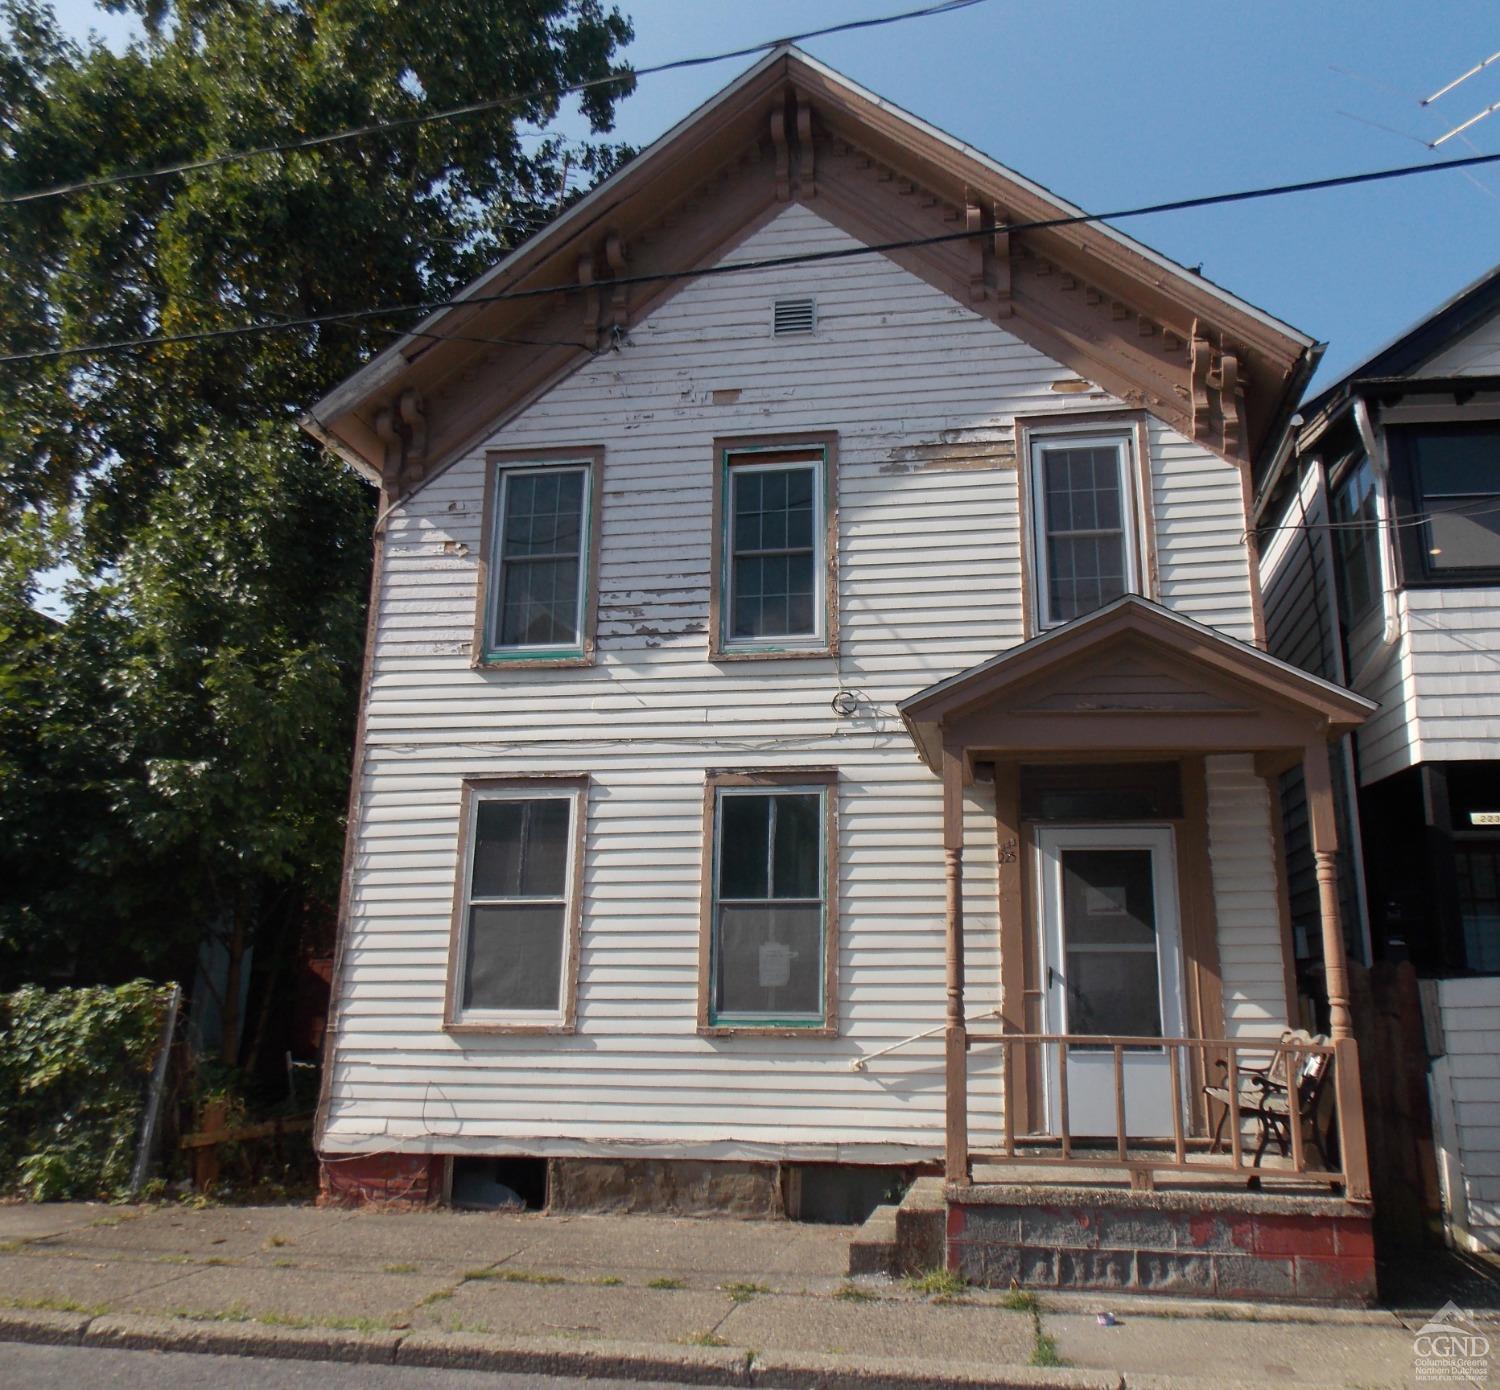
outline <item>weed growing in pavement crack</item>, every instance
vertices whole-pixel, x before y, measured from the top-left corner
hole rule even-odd
[[[968,1286],[965,1280],[962,1276],[943,1268],[933,1268],[907,1277],[905,1282],[908,1288],[917,1293],[950,1297],[964,1293]]]
[[[621,1276],[615,1275],[604,1275],[589,1281],[595,1285],[606,1287],[612,1287],[624,1285],[625,1281]]]
[[[68,1298],[52,1297],[40,1297],[38,1298],[0,1298],[0,1306],[23,1310],[68,1312],[92,1315],[99,1315],[107,1310],[101,1305],[88,1305]]]
[[[723,1347],[729,1344],[711,1331],[705,1331],[679,1340],[680,1344],[705,1347]]]
[[[879,1297],[874,1291],[854,1284],[846,1283],[836,1290],[833,1296],[837,1299],[848,1302],[863,1302],[876,1301]]]
[[[762,1284],[747,1282],[731,1282],[720,1286],[721,1291],[728,1293],[734,1302],[741,1303],[749,1301],[758,1295],[773,1292],[770,1288]]]
[[[198,1310],[182,1308],[169,1309],[169,1316],[192,1321],[221,1322],[241,1322],[254,1320],[252,1315],[244,1305],[236,1302],[218,1310]]]
[[[648,1281],[646,1288],[657,1290],[679,1290],[686,1287],[686,1283],[682,1279],[671,1277],[661,1276]]]
[[[456,1285],[447,1288],[436,1290],[423,1297],[416,1306],[421,1307],[427,1306],[439,1301],[451,1299],[454,1295]]]
[[[1000,1306],[1007,1310],[1021,1312],[1035,1312],[1039,1310],[1040,1304],[1036,1294],[1030,1291],[1018,1289],[1012,1289],[1002,1298]]]
[[[417,1272],[418,1265],[408,1262],[394,1262],[383,1265],[383,1271],[388,1274],[407,1274]]]
[[[1060,1354],[1055,1338],[1043,1330],[1041,1303],[1033,1294],[1030,1310],[1033,1327],[1033,1348],[1030,1360],[1031,1366],[1043,1368],[1061,1367],[1066,1364]]]

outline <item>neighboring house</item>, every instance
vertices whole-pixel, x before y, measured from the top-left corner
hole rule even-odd
[[[1307,1224],[1308,1241],[1251,1242],[1266,1198],[1247,1189],[1256,1123],[1230,1124],[1211,1153],[1218,1114],[1202,1088],[1272,1058],[1295,1005],[1272,789],[1285,768],[1306,766],[1325,880],[1320,927],[1341,960],[1329,741],[1363,722],[1371,703],[1267,654],[1247,515],[1253,461],[1280,432],[1317,358],[1312,340],[1109,227],[1078,220],[1078,209],[791,49],[762,61],[313,409],[305,425],[382,489],[367,675],[352,800],[341,941],[317,1138],[331,1198],[438,1194],[446,1183],[547,1184],[548,1201],[803,1212],[820,1184],[945,1165],[950,1263],[992,1280],[1025,1255],[1026,1281],[1322,1297],[1369,1291],[1368,1192],[1345,979],[1329,971],[1333,1045],[1295,1058],[1309,1114],[1264,1180],[1299,1177],[1268,1220]],[[1225,1191],[1156,1205],[1156,1244],[1089,1261],[1059,1257],[1054,1237],[995,1251],[961,1209],[1006,1204],[987,1178],[1024,1160],[1111,1169],[1087,1201],[1113,1211],[1185,1165],[1203,1166]]]
[[[1497,267],[1302,407],[1260,483],[1257,509],[1271,651],[1379,702],[1380,711],[1348,738],[1337,762],[1347,790],[1340,806],[1351,836],[1363,843],[1364,875],[1350,875],[1351,945],[1374,960],[1412,961],[1437,1011],[1433,1099],[1449,1211],[1459,1240],[1500,1249],[1500,271]],[[1293,775],[1285,787],[1294,878],[1301,793]],[[1299,933],[1305,975],[1317,973],[1321,959],[1316,931]]]

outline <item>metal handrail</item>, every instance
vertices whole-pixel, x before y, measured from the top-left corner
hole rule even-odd
[[[944,1032],[947,1027],[946,1022],[925,1031],[915,1034],[867,1054],[851,1059],[849,1066],[850,1072],[862,1072],[866,1070],[868,1062],[873,1061],[913,1042],[935,1036]],[[1000,1009],[996,1007],[965,1017],[964,1023],[1000,1016]]]

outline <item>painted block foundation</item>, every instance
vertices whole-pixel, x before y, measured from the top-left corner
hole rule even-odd
[[[1369,1210],[1337,1199],[1164,1192],[975,1186],[948,1189],[945,1244],[947,1267],[974,1284],[992,1287],[1138,1293],[1224,1299],[1364,1305],[1375,1298],[1374,1246]]]

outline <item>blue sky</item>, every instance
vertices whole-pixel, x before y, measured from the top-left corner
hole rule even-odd
[[[1408,0],[1237,0],[988,0],[965,12],[811,41],[807,50],[847,75],[1092,211],[1500,149],[1500,112],[1434,153],[1424,143],[1500,98],[1500,62],[1424,111],[1418,101],[1500,47],[1500,10],[1489,0],[1415,4]],[[1500,169],[1484,169],[1129,221],[1122,228],[1331,345],[1319,381],[1328,382],[1500,259]],[[638,31],[628,55],[637,66],[731,48],[825,24],[914,8],[913,0],[622,0]],[[620,111],[619,138],[647,144],[749,64],[744,59],[646,78]],[[94,28],[118,42],[127,26],[85,0],[61,0],[57,11],[75,33]]]

